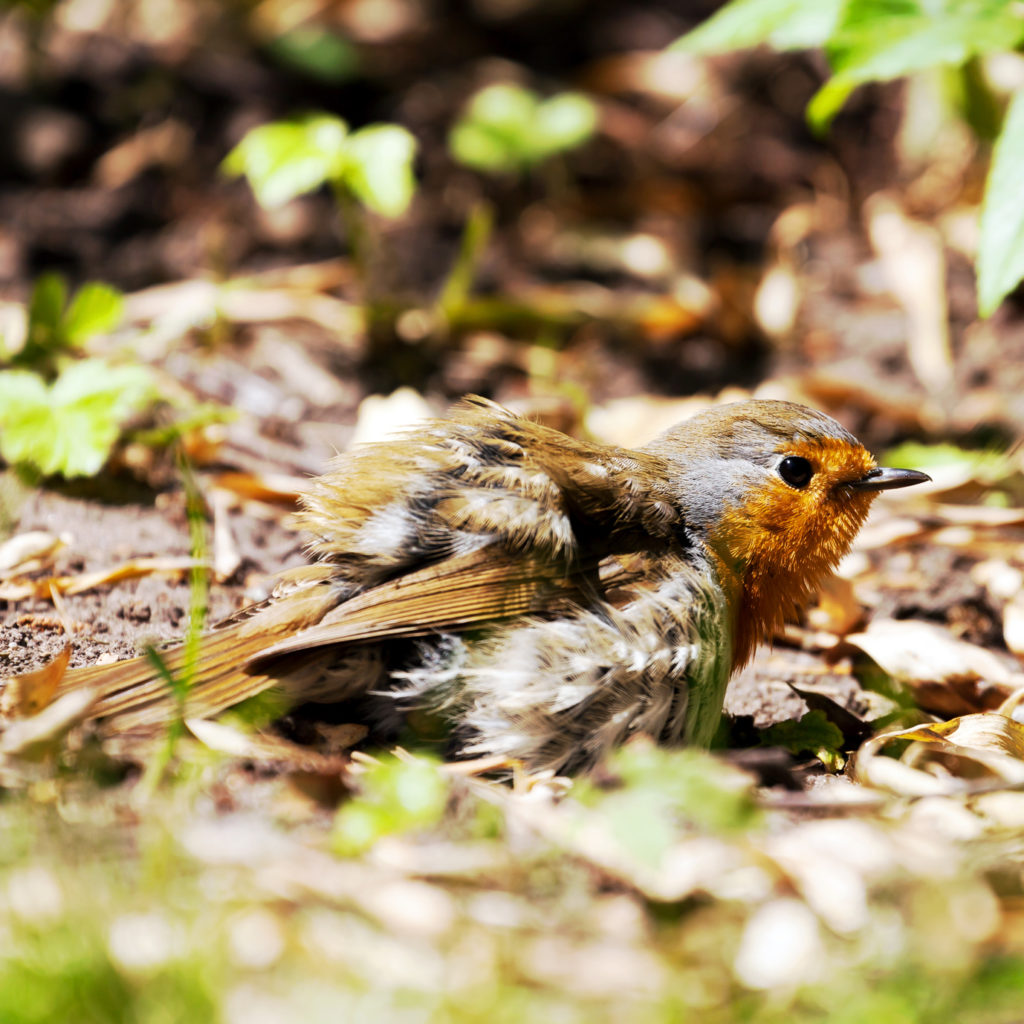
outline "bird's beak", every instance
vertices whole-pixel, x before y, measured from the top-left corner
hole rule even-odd
[[[906,469],[884,468],[876,468],[871,470],[861,479],[846,482],[845,486],[862,491],[877,491],[902,488],[920,483],[931,481],[931,477],[922,472]]]

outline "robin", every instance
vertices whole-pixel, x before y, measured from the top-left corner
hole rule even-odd
[[[880,468],[857,439],[830,417],[795,403],[755,400],[711,408],[635,451],[576,440],[481,398],[469,398],[450,415],[394,440],[367,445],[340,457],[328,473],[311,482],[298,521],[312,536],[311,564],[283,574],[272,597],[237,614],[205,635],[185,706],[188,716],[209,716],[272,687],[294,702],[334,702],[361,697],[391,708],[428,707],[448,720],[461,755],[508,757],[534,771],[583,769],[635,733],[669,744],[707,745],[716,731],[728,679],[816,587],[847,551],[877,493],[930,479],[914,470]],[[119,729],[168,721],[178,711],[150,658],[68,672],[62,687],[96,686],[100,695],[92,713]],[[181,675],[187,664],[184,646],[161,652],[166,669]]]

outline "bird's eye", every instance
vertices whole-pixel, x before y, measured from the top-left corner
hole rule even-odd
[[[805,458],[798,456],[788,456],[779,464],[778,471],[783,480],[791,486],[802,489],[810,482],[814,471],[810,462]]]

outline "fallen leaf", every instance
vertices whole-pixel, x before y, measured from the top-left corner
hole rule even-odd
[[[0,695],[0,718],[24,718],[37,714],[50,704],[65,673],[71,657],[72,647],[68,641],[60,653],[40,668],[3,679],[3,689]]]
[[[887,277],[893,294],[903,307],[906,317],[907,354],[911,367],[930,394],[938,396],[948,393],[953,383],[953,364],[947,319],[945,251],[940,233],[925,223],[911,219],[892,196],[880,193],[869,198],[865,205],[869,236]]]
[[[931,723],[879,735],[865,743],[854,759],[855,773],[859,781],[908,796],[960,792],[975,788],[978,779],[1016,786],[1024,784],[1024,725],[994,711],[959,716],[947,722]],[[910,740],[910,744],[897,761],[880,752],[891,743]]]
[[[874,620],[865,632],[846,636],[845,642],[863,651],[887,673],[908,688],[919,707],[936,714],[949,716],[996,708],[1009,696],[1021,687],[1024,680],[1010,672],[995,655],[983,648],[954,638],[938,626],[915,620]]]
[[[99,691],[92,689],[77,689],[62,696],[34,716],[16,720],[5,729],[0,737],[0,754],[34,757],[50,743],[63,735],[74,726],[82,722],[99,696]]]
[[[81,593],[103,585],[158,573],[179,573],[188,571],[195,564],[191,558],[171,558],[156,557],[132,559],[118,566],[77,575],[46,578],[36,580],[12,579],[0,585],[0,600],[19,601],[29,598],[45,598],[51,596],[51,588],[55,588],[60,594],[71,595]]]
[[[816,604],[807,610],[806,617],[809,626],[816,630],[820,630],[843,636],[860,624],[864,616],[861,606],[856,597],[852,581],[841,576],[833,575],[826,579],[820,588]]]
[[[0,574],[7,574],[17,571],[27,571],[51,564],[56,553],[70,542],[71,538],[66,533],[58,536],[45,531],[28,531],[11,537],[0,545]]]

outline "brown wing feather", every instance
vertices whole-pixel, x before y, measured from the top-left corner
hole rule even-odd
[[[256,665],[280,656],[325,646],[394,637],[418,636],[441,631],[461,631],[474,626],[531,613],[551,612],[579,594],[579,588],[559,570],[532,559],[515,556],[490,546],[445,560],[370,589],[337,606],[317,624],[258,652],[249,664]]]

